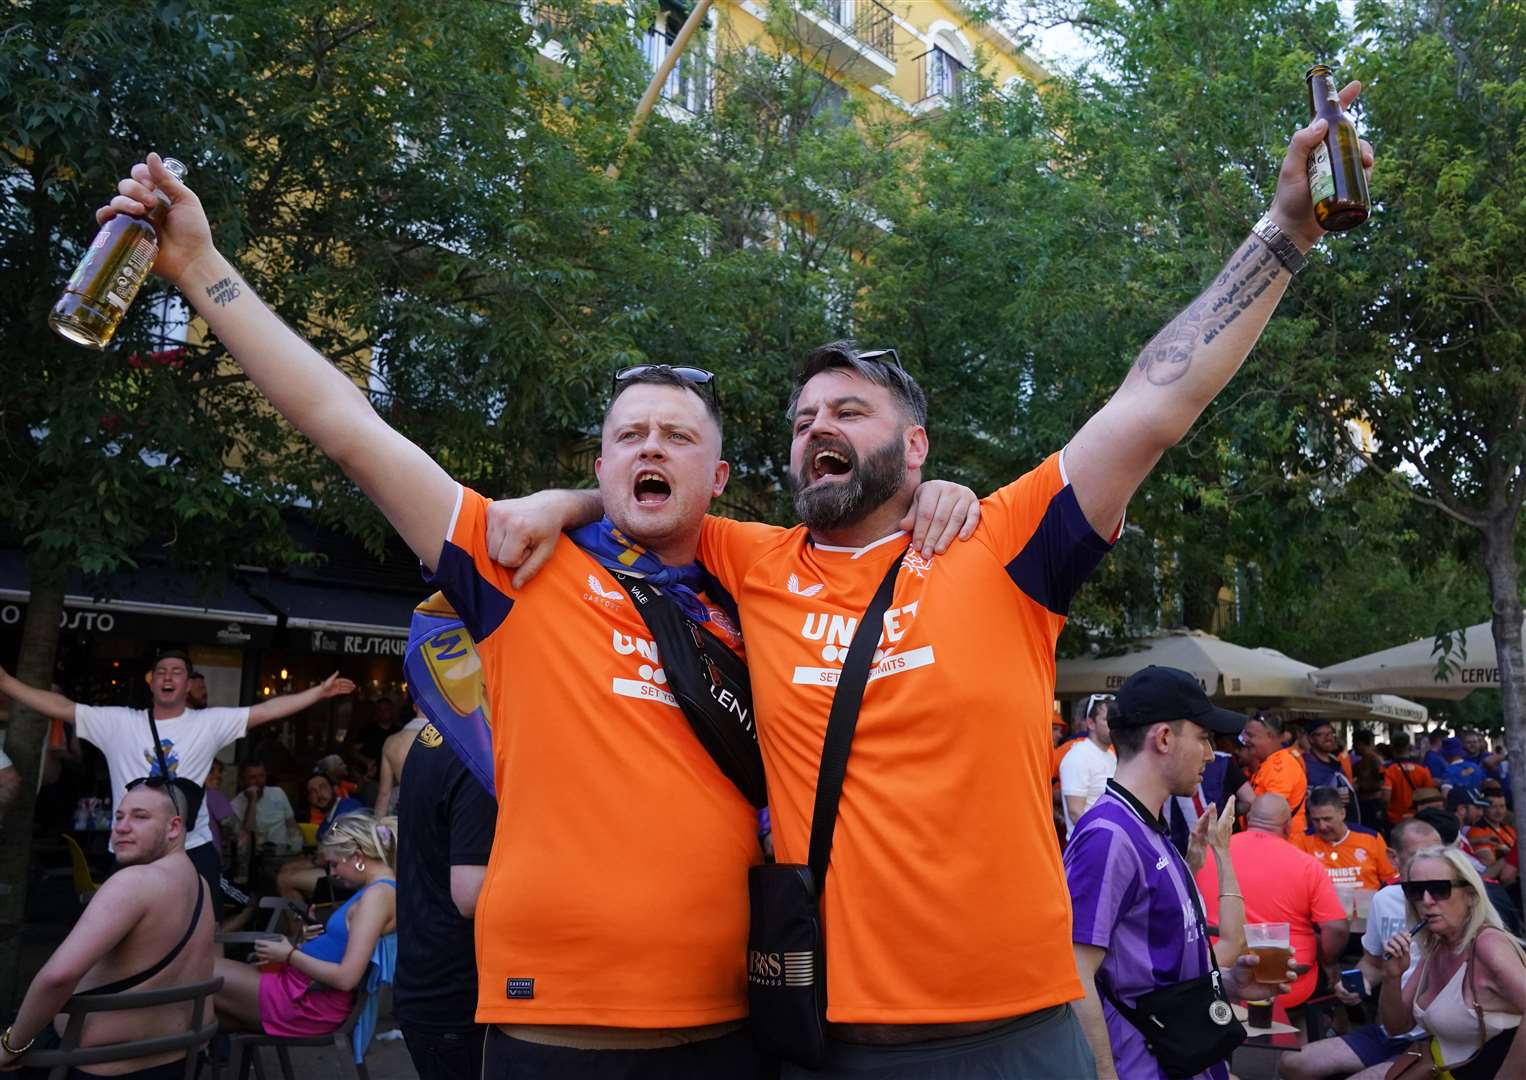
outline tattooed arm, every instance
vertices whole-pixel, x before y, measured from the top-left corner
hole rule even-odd
[[[339,465],[371,499],[425,564],[433,569],[442,549],[455,504],[457,485],[427,454],[385,423],[350,377],[318,353],[257,297],[229,262],[215,249],[207,220],[196,195],[164,168],[157,155],[152,154],[117,185],[119,194],[96,214],[102,224],[117,213],[142,214],[153,200],[166,199],[170,207],[160,231],[160,246],[153,270],[179,287],[252,381],[281,414]]]
[[[1167,449],[1176,444],[1240,368],[1288,286],[1290,275],[1270,249],[1252,234],[1240,246],[1211,285],[1146,345],[1111,400],[1090,418],[1065,449],[1064,464],[1082,510],[1097,533],[1110,536],[1117,527],[1128,501]],[[1308,156],[1324,137],[1327,122],[1319,119],[1295,134],[1283,162],[1269,218],[1305,253],[1323,235],[1314,218],[1306,171]],[[1340,93],[1342,106],[1349,106],[1362,88],[1354,81]],[[1364,164],[1371,166],[1371,148],[1363,141]]]

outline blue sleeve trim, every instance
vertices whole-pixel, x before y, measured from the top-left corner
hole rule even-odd
[[[1031,600],[1057,615],[1067,616],[1075,594],[1111,549],[1111,545],[1094,531],[1079,506],[1073,488],[1067,485],[1052,498],[1038,526],[1025,546],[1006,567],[1009,577]]]
[[[455,610],[474,641],[481,644],[501,625],[513,606],[513,600],[491,584],[478,572],[472,555],[448,540],[443,546],[435,573],[423,572],[426,583],[440,590]]]

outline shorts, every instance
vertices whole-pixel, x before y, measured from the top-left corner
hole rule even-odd
[[[354,992],[336,990],[312,981],[288,965],[282,965],[275,970],[261,974],[258,994],[261,1025],[265,1034],[284,1037],[312,1037],[332,1033],[345,1021],[354,1003]]]
[[[995,1028],[975,1035],[890,1046],[851,1044],[828,1040],[822,1069],[814,1071],[786,1062],[781,1072],[781,1080],[828,1080],[833,1077],[881,1080],[980,1080],[991,1077],[1037,1077],[1070,1080],[1094,1080],[1097,1074],[1094,1058],[1071,1006],[1060,1005],[1015,1018]]]
[[[593,1050],[547,1045],[516,1039],[489,1025],[483,1055],[482,1080],[769,1080],[777,1074],[755,1047],[750,1030],[745,1028],[714,1038],[678,1046],[649,1049],[615,1049]]]
[[[1380,1024],[1366,1024],[1340,1037],[1356,1055],[1365,1068],[1390,1061],[1397,1057],[1413,1040],[1408,1037],[1390,1037]]]

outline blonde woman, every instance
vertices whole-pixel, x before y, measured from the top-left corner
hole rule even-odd
[[[335,818],[317,853],[329,872],[358,891],[331,915],[322,933],[297,947],[284,940],[262,941],[254,946],[259,965],[277,964],[276,969],[263,972],[252,966],[219,958],[215,971],[225,982],[214,1001],[220,1021],[230,1027],[280,1036],[314,1036],[332,1032],[344,1021],[353,1003],[355,988],[362,982],[379,939],[396,931],[395,818],[378,819],[369,813],[352,813]]]
[[[1400,930],[1385,945],[1380,1020],[1387,1031],[1406,1031],[1419,1024],[1430,1034],[1429,1060],[1422,1058],[1405,1075],[1439,1075],[1421,1070],[1434,1063],[1443,1079],[1474,1080],[1496,1077],[1526,1077],[1526,1029],[1521,1022],[1526,1009],[1526,954],[1519,941],[1506,932],[1486,895],[1483,884],[1467,857],[1453,847],[1431,847],[1418,852],[1402,885],[1409,917],[1417,926],[1413,941],[1422,954],[1414,975],[1400,986],[1410,958],[1412,934]]]

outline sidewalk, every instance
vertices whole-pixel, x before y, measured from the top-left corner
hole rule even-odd
[[[366,1066],[372,1080],[417,1080],[418,1075],[412,1064],[403,1041],[399,1039],[374,1040],[366,1056]],[[329,1048],[292,1048],[291,1053],[294,1075],[300,1080],[353,1080],[353,1072],[339,1067],[335,1051]],[[273,1050],[265,1050],[266,1075],[274,1078],[280,1076],[280,1068]]]

